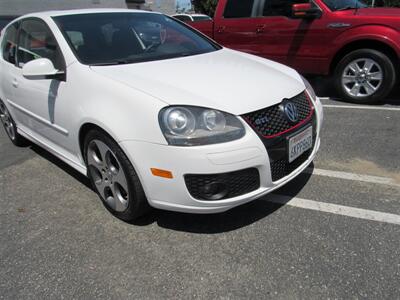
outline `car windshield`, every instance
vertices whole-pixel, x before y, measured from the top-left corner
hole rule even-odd
[[[187,27],[164,15],[152,13],[98,13],[94,14],[82,14],[53,17],[80,62],[89,65],[105,65],[124,64],[159,60],[194,55],[211,52],[221,48]]]
[[[323,1],[332,11],[336,11],[352,9],[361,8],[365,8],[369,6],[363,1],[361,0],[323,0]]]

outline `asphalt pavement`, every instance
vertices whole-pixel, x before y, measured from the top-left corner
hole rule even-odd
[[[210,215],[193,215],[162,211],[155,211],[137,224],[127,224],[113,217],[102,205],[85,178],[39,147],[16,148],[6,138],[4,130],[0,131],[0,299],[122,299],[167,299],[171,298],[232,299],[400,299],[400,102],[390,99],[380,105],[368,106],[356,106],[338,101],[324,99],[325,115],[321,149],[313,165],[292,182],[271,195],[222,214]],[[319,89],[317,80],[317,90],[324,95],[324,88]]]

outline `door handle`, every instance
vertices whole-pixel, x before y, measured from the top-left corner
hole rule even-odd
[[[18,82],[16,78],[15,77],[12,81],[12,84],[14,88],[18,88],[19,83]]]
[[[256,33],[259,34],[263,33],[265,28],[264,24],[263,26],[258,26],[256,29]]]
[[[217,32],[219,33],[223,33],[225,31],[226,27],[224,26],[220,26],[219,28],[218,26]]]

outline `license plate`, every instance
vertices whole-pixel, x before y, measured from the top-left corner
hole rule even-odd
[[[313,141],[313,137],[312,133],[313,131],[311,126],[305,130],[293,136],[288,139],[288,157],[289,163],[293,162],[295,160],[305,152],[310,149],[312,148]]]

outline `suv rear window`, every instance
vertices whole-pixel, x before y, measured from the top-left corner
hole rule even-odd
[[[225,18],[248,18],[252,16],[253,7],[254,3],[254,0],[228,0],[225,8],[224,15]]]

